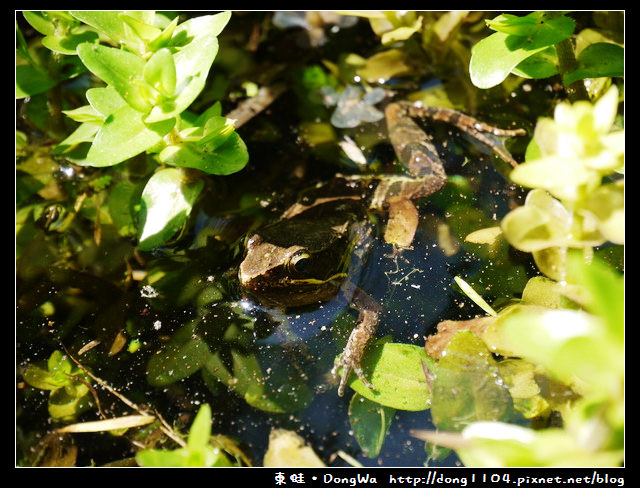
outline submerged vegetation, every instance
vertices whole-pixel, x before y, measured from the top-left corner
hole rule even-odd
[[[226,12],[211,14],[144,11],[17,12],[16,61],[17,461],[18,465],[269,466],[423,465],[508,466],[620,466],[624,455],[624,21],[622,12],[534,12],[519,15],[473,12]],[[328,374],[353,325],[354,316],[343,303],[287,314],[264,310],[242,297],[236,278],[244,235],[278,216],[300,193],[339,173],[382,173],[391,158],[383,128],[384,106],[393,99],[461,110],[500,127],[526,128],[530,136],[517,140],[494,139],[521,163],[512,168],[437,124],[428,129],[446,160],[448,183],[440,192],[418,203],[421,217],[414,246],[399,253],[379,241],[360,278],[382,304],[382,326],[362,365],[375,390],[353,377],[348,395],[339,399]],[[371,222],[384,224],[384,215],[371,215]]]

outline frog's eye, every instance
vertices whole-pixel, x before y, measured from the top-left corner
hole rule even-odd
[[[311,256],[309,252],[305,250],[300,250],[292,255],[288,263],[288,268],[290,272],[301,273],[308,271],[311,261]]]

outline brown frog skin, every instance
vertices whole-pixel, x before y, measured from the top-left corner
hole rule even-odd
[[[489,147],[508,163],[517,164],[505,150],[486,134],[505,136],[523,135],[523,130],[504,130],[490,126],[457,111],[401,102],[388,104],[385,111],[389,138],[399,160],[406,168],[406,175],[341,176],[319,192],[320,196],[308,196],[285,211],[280,220],[259,230],[247,239],[245,256],[239,268],[239,279],[242,287],[266,306],[287,309],[320,303],[333,299],[339,291],[344,293],[350,304],[359,314],[356,324],[341,355],[336,362],[332,372],[337,377],[341,367],[338,395],[343,396],[351,370],[369,388],[374,388],[365,376],[360,365],[367,343],[375,334],[381,309],[379,304],[349,280],[349,266],[354,264],[353,256],[365,250],[367,238],[366,216],[369,210],[387,210],[389,217],[384,239],[398,249],[410,247],[418,221],[418,213],[412,201],[432,195],[445,185],[447,179],[443,165],[430,138],[410,117],[420,117],[447,122],[460,128]]]

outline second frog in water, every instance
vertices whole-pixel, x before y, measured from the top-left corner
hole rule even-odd
[[[242,287],[266,306],[282,309],[290,309],[328,301],[341,291],[359,315],[345,348],[333,368],[333,373],[340,378],[338,394],[343,395],[351,370],[369,388],[374,388],[362,371],[361,361],[366,345],[376,332],[381,306],[350,279],[353,271],[364,262],[370,229],[367,218],[368,211],[387,211],[389,216],[384,239],[398,249],[410,246],[418,223],[418,212],[412,201],[433,194],[443,187],[447,179],[442,162],[429,136],[413,121],[412,117],[443,121],[454,125],[488,146],[503,159],[512,164],[516,164],[509,154],[491,135],[504,137],[524,135],[524,129],[506,130],[490,126],[455,110],[399,102],[389,104],[385,110],[389,138],[399,161],[405,168],[405,175],[375,175],[337,176],[331,182],[303,195],[299,202],[287,209],[279,220],[258,230],[247,239],[245,255],[239,269],[239,278]]]

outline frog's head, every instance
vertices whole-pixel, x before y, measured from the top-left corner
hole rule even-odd
[[[287,235],[286,228],[278,228],[282,233],[278,239],[267,239],[265,234],[254,234],[246,242],[246,255],[239,268],[239,279],[243,288],[265,305],[285,308],[298,307],[328,301],[336,295],[346,275],[344,271],[344,258],[346,239],[336,234],[329,240],[319,240],[316,246],[307,239],[295,239],[292,235]],[[300,242],[289,246],[281,242],[288,239]]]

